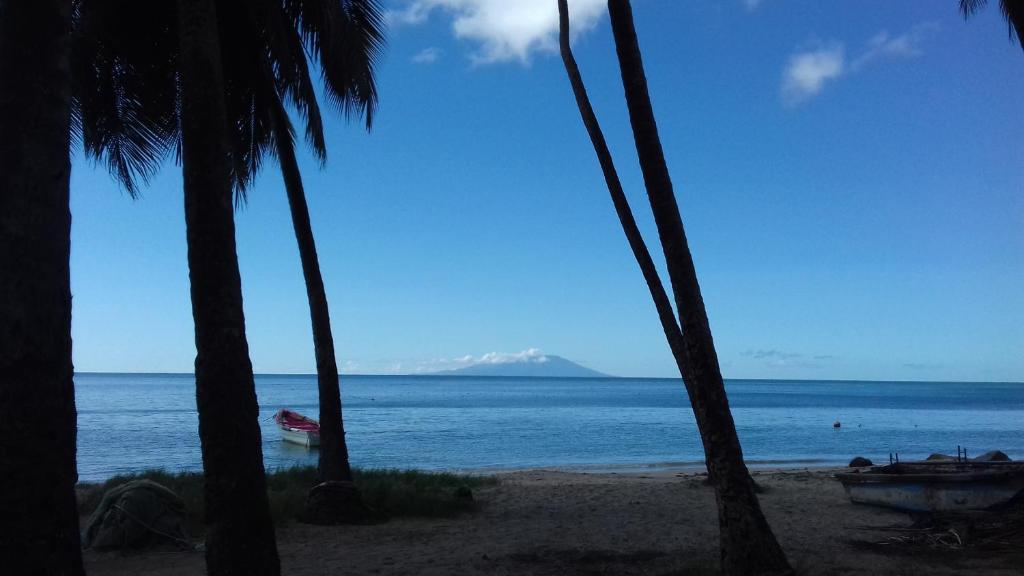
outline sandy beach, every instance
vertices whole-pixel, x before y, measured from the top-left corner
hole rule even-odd
[[[283,573],[295,576],[333,575],[636,574],[712,574],[717,559],[717,523],[713,492],[698,474],[665,472],[648,474],[583,473],[548,470],[531,470],[500,474],[500,484],[477,491],[478,511],[447,519],[399,519],[372,526],[316,527],[293,522],[278,528],[277,535]],[[756,471],[753,477],[764,490],[760,497],[765,513],[799,574],[908,574],[952,575],[957,574],[1020,575],[1024,569],[1024,552],[987,554],[974,551],[892,545],[876,546],[893,534],[876,528],[910,525],[907,514],[850,503],[829,469]],[[158,551],[131,553],[85,551],[87,572],[93,576],[152,575],[203,575],[203,553],[166,548]]]

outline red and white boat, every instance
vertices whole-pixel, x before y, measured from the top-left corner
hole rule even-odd
[[[293,443],[307,447],[318,447],[320,443],[320,426],[318,422],[299,413],[286,409],[281,409],[273,416],[281,431],[283,441]]]

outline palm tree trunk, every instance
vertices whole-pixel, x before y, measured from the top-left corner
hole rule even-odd
[[[321,481],[352,481],[352,477],[344,431],[339,379],[327,299],[318,259],[306,198],[290,135],[279,130],[276,138],[278,155],[282,171],[294,230],[297,240],[310,310],[317,370],[320,412],[321,440],[319,459],[319,473]]]
[[[206,567],[211,576],[243,574],[276,576],[281,573],[267,497],[256,393],[245,331],[240,277],[236,253],[231,181],[227,160],[226,122],[214,0],[178,0],[180,47],[182,156],[189,267],[197,354],[195,364],[197,404],[204,470],[207,532]]]
[[[629,0],[609,0],[608,6],[634,139],[649,199],[666,260],[682,332],[684,356],[676,360],[689,391],[698,426],[704,442],[709,473],[715,484],[719,511],[722,564],[725,574],[765,574],[788,573],[791,569],[760,508],[752,480],[743,460],[742,450],[732,417],[700,288],[664,156],[649,95]]]
[[[650,291],[659,319],[673,355],[680,358],[682,354],[682,336],[668,297],[647,246],[638,227],[623,189],[601,128],[591,104],[576,61],[572,53],[569,38],[569,24],[566,0],[559,0],[560,34],[560,51],[580,113],[593,145],[618,217],[631,249]]]
[[[78,576],[83,573],[74,485],[76,481],[76,412],[74,394],[71,337],[69,158],[71,104],[69,54],[71,0],[0,0],[0,511],[0,571],[12,574],[48,574]]]

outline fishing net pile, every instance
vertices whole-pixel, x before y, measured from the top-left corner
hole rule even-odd
[[[90,517],[82,543],[88,548],[142,548],[168,542],[189,545],[185,530],[186,515],[185,506],[180,497],[168,488],[149,480],[142,479],[126,483],[109,490]]]

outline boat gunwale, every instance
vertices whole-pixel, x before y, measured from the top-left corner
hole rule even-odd
[[[292,432],[298,432],[310,434],[319,436],[319,431],[315,430],[307,430],[285,426],[278,426],[282,430]]]
[[[1019,478],[1024,482],[1024,462],[979,462],[963,463],[949,462],[907,463],[895,464],[869,471],[835,473],[835,478],[845,484],[895,484],[940,483],[948,484],[988,482],[1000,482]],[[943,463],[953,469],[945,472],[928,471],[924,472],[912,472],[884,471],[885,468],[900,466],[894,470],[904,469],[925,468]],[[957,470],[958,466],[967,470]]]

